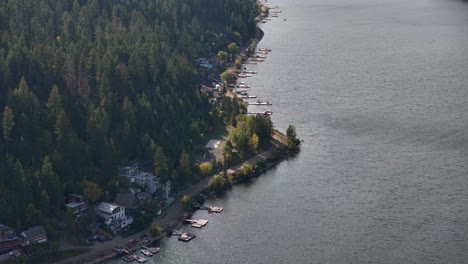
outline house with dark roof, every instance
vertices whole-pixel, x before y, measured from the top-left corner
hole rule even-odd
[[[116,204],[127,209],[134,210],[138,210],[140,207],[141,209],[142,204],[139,200],[134,194],[128,193],[117,193],[114,200],[114,204]]]
[[[79,216],[80,218],[80,214],[87,209],[87,206],[82,195],[74,194],[70,194],[69,197],[69,203],[65,204],[65,206],[67,209],[69,211],[78,218]]]
[[[47,237],[47,233],[43,226],[36,226],[34,227],[26,230],[19,234],[21,246],[26,246],[30,244],[37,243],[44,243],[48,241]]]
[[[12,228],[6,225],[0,224],[0,255],[7,253],[13,250],[18,247],[20,243],[19,239]]]

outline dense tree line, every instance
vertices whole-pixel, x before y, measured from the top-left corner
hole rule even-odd
[[[192,62],[198,57],[216,55],[219,50],[233,51],[255,35],[254,18],[258,10],[255,0],[109,0],[11,0],[0,2],[0,112],[2,120],[0,143],[0,222],[16,226],[34,225],[46,219],[60,217],[65,193],[83,193],[83,185],[112,190],[116,167],[127,160],[138,160],[154,164],[156,173],[182,184],[191,177],[189,165],[193,146],[201,141],[203,133],[215,121],[206,97],[199,92],[196,72]]]

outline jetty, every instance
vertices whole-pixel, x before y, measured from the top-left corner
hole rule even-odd
[[[140,263],[144,263],[148,260],[147,259],[143,257],[139,257],[139,255],[136,259],[137,262]]]
[[[239,78],[243,78],[252,77],[252,74],[242,73],[241,72],[238,76]]]
[[[178,240],[185,242],[188,242],[196,237],[196,235],[188,233],[183,233],[179,236]]]
[[[144,255],[148,257],[151,257],[153,254],[147,250],[145,249],[141,249],[140,252]]]
[[[238,94],[243,95],[248,95],[248,90],[247,92],[246,88],[239,88],[234,91]]]
[[[208,212],[211,213],[220,213],[224,210],[223,209],[222,207],[216,207],[212,206],[208,208]]]
[[[258,72],[255,71],[245,70],[241,73],[248,74],[255,74]]]
[[[240,98],[247,99],[253,99],[258,97],[255,95],[241,95]]]
[[[251,61],[258,62],[264,62],[264,59],[262,58],[254,58],[252,59],[251,60]]]
[[[247,112],[247,115],[266,115],[268,116],[273,114],[274,113],[270,110],[264,110],[266,111],[254,112]]]
[[[160,248],[158,247],[150,247],[144,246],[141,248],[148,251],[152,254],[155,254],[160,252]]]
[[[200,228],[205,227],[208,222],[208,220],[202,219],[197,220],[191,219],[185,219],[185,222],[190,223],[191,223],[192,228],[193,227]]]
[[[134,255],[123,255],[121,259],[126,262],[131,262],[135,260],[136,259],[132,256]]]
[[[258,100],[254,102],[249,102],[246,104],[251,105],[268,105],[266,106],[272,105],[272,103],[267,101],[268,102],[263,102],[259,100]]]

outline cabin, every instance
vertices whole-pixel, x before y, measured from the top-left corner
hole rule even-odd
[[[80,217],[81,213],[85,211],[87,208],[87,206],[82,195],[74,194],[70,194],[68,197],[68,202],[65,206],[69,212],[70,212],[76,217]]]
[[[38,226],[31,228],[24,231],[19,235],[21,246],[27,246],[31,244],[38,243],[45,243],[48,241],[47,237],[47,233],[44,227],[42,226]]]

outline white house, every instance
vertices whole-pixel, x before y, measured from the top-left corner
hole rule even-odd
[[[118,175],[127,179],[130,183],[134,183],[143,188],[147,188],[147,192],[154,194],[156,190],[161,189],[164,194],[164,198],[168,199],[167,198],[171,191],[170,186],[170,180],[164,184],[160,183],[159,179],[151,172],[146,172],[139,169],[138,163],[134,163],[127,166],[123,166],[118,169]]]
[[[106,225],[114,227],[116,229],[124,228],[125,227],[133,222],[133,218],[131,217],[127,217],[125,213],[125,208],[118,205],[117,204],[102,202],[96,209],[96,213],[103,218],[104,218]]]
[[[47,238],[47,233],[43,226],[37,226],[32,228],[31,228],[22,232],[19,237],[20,239],[21,246],[26,246],[32,243],[44,243],[48,241]]]

